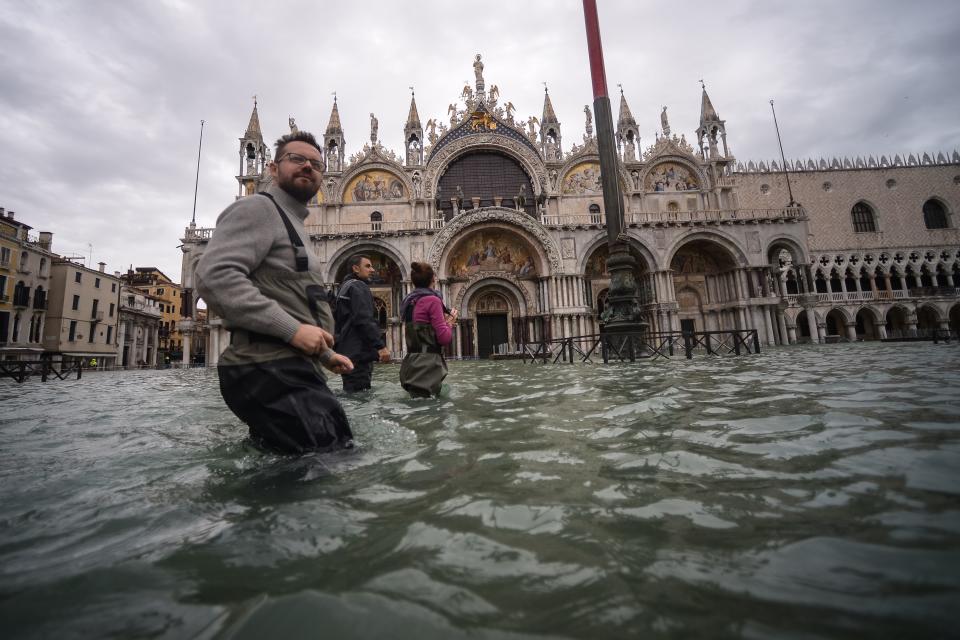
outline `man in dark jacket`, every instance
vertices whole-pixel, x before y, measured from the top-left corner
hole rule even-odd
[[[370,389],[374,361],[390,362],[390,353],[385,345],[377,319],[373,296],[368,283],[375,270],[368,256],[358,254],[351,257],[348,263],[352,271],[341,283],[337,296],[335,320],[336,333],[335,342],[338,352],[350,358],[354,365],[353,371],[342,375],[344,392],[355,392]]]

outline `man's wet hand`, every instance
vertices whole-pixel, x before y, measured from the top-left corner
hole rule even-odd
[[[291,340],[289,344],[308,355],[317,355],[332,346],[333,342],[333,337],[326,331],[317,326],[301,324],[297,331]]]
[[[350,373],[354,367],[352,362],[348,357],[341,354],[334,353],[327,361],[323,363],[323,366],[332,372],[339,375]]]

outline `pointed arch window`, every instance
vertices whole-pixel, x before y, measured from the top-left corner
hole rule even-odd
[[[371,226],[372,230],[376,231],[380,231],[382,228],[382,222],[383,218],[382,213],[378,211],[374,211],[370,216]]]
[[[927,229],[944,229],[949,227],[946,210],[942,204],[934,199],[929,199],[924,204],[922,209],[923,213],[924,223]]]
[[[871,232],[876,232],[875,216],[872,208],[864,202],[858,202],[852,208],[851,213],[854,231],[858,233]]]

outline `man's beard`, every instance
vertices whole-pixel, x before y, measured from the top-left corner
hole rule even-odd
[[[308,177],[301,174],[296,174],[288,180],[280,181],[278,186],[298,201],[305,204],[310,201],[317,192],[319,188],[319,184],[313,180],[307,185],[298,183],[297,178],[304,177]]]

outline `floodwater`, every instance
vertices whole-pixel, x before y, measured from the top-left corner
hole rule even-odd
[[[955,636],[960,595],[960,345],[867,343],[774,349],[738,359],[701,358],[619,365],[534,365],[517,362],[451,362],[450,387],[439,400],[409,400],[396,382],[398,365],[377,367],[374,393],[344,400],[360,447],[350,453],[287,458],[261,453],[244,443],[245,428],[223,407],[213,369],[87,374],[79,381],[0,381],[0,613],[4,638],[544,638],[902,638]]]

